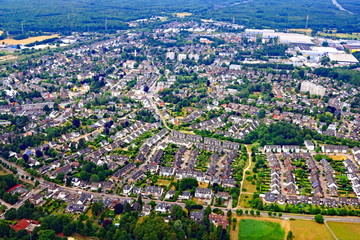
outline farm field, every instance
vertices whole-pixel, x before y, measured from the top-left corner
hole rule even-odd
[[[318,35],[324,37],[337,38],[354,39],[359,40],[360,38],[360,33],[354,33],[350,34],[346,33],[318,33]]]
[[[252,219],[241,219],[240,224],[239,239],[254,240],[260,239],[275,240],[280,240],[284,239],[284,235],[285,233],[284,229],[282,229],[279,223],[265,221],[261,221]]]
[[[292,220],[294,221],[290,221],[290,229],[293,233],[293,239],[298,240],[304,239],[309,240],[327,240],[334,239],[332,235],[329,230],[328,230],[324,224],[320,224],[313,221],[301,220]],[[315,231],[308,231],[311,229],[317,230]]]
[[[327,222],[328,225],[333,232],[339,240],[351,240],[360,239],[360,224],[358,223],[353,223],[333,222]]]
[[[28,44],[33,43],[37,41],[41,41],[57,37],[59,37],[58,33],[53,35],[32,37],[25,39],[18,40],[12,39],[5,39],[0,41],[3,42],[6,44],[18,45],[19,44]]]
[[[289,29],[289,32],[299,33],[306,34],[310,35],[311,34],[313,30],[311,29],[307,29],[303,28],[305,29]]]

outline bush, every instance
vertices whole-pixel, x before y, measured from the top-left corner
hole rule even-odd
[[[317,214],[315,217],[315,221],[318,223],[324,223],[324,219],[322,215],[321,214]]]

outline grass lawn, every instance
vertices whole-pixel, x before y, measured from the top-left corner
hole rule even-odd
[[[8,169],[3,168],[1,168],[0,171],[0,175],[4,175],[13,174],[10,172],[6,170]]]
[[[354,223],[336,222],[327,222],[328,225],[333,232],[339,240],[351,240],[360,239],[360,223]]]
[[[248,181],[246,178],[246,177],[251,176],[255,175],[254,174],[252,170],[255,166],[256,163],[255,162],[251,162],[251,166],[250,166],[249,170],[246,171],[250,173],[251,174],[246,174],[246,172],[244,178],[245,176],[244,182],[242,187],[241,185],[241,192],[252,193],[256,192],[256,187],[255,183],[253,186],[252,181]],[[246,191],[242,191],[243,188],[247,190]],[[249,163],[246,163],[246,167],[247,165]]]
[[[260,239],[273,240],[283,240],[285,232],[281,227],[279,223],[270,222],[254,220],[252,219],[242,219],[240,222],[240,226],[239,239],[254,240]]]
[[[332,235],[329,230],[328,230],[324,224],[320,224],[313,221],[301,220],[292,220],[294,221],[290,221],[290,229],[293,233],[293,239],[296,240],[300,240],[304,239],[309,240],[330,240],[334,239]]]
[[[169,186],[170,182],[170,180],[160,179],[158,179],[156,183],[157,184],[161,186],[167,186],[165,187]]]
[[[250,206],[249,201],[253,199],[252,198],[253,194],[247,194],[243,193],[242,195],[241,193],[240,202],[238,205],[242,208],[250,208]],[[249,198],[245,198],[246,195]]]

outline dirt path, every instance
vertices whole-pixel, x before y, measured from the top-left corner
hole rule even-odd
[[[334,233],[328,225],[326,220],[324,223],[327,228],[334,238],[335,240],[339,240],[338,239]]]

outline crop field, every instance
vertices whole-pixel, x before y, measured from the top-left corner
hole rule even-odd
[[[239,239],[255,240],[259,239],[276,240],[280,240],[284,239],[284,236],[285,232],[281,227],[279,223],[270,222],[266,221],[261,221],[250,219],[242,219],[240,222],[240,226]]]
[[[298,29],[289,29],[289,32],[300,33],[309,35],[311,34],[313,30],[311,29],[304,29],[306,28],[302,29],[300,28]]]
[[[328,225],[333,232],[339,240],[353,240],[360,239],[360,224],[358,223],[354,223],[334,222],[327,222]]]
[[[334,239],[330,232],[326,227],[324,224],[320,224],[313,221],[301,220],[293,220],[295,221],[290,221],[290,229],[293,233],[293,239],[296,240],[306,239],[307,240],[327,240]]]
[[[28,38],[19,40],[11,39],[5,39],[0,41],[3,42],[5,42],[4,43],[13,45],[24,44],[24,45],[36,42],[37,41],[41,41],[53,38],[59,37],[58,33],[53,35],[45,35],[41,36],[33,37]]]
[[[359,40],[360,38],[360,33],[350,33],[352,34],[348,33],[319,33],[317,34],[323,37],[338,38],[350,39],[354,39]]]

